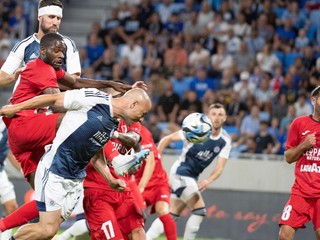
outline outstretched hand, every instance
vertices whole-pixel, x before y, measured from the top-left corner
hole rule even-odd
[[[124,191],[126,187],[126,183],[122,180],[120,179],[114,179],[116,178],[112,179],[113,180],[109,181],[109,186],[113,189],[114,189],[119,192],[123,192]]]

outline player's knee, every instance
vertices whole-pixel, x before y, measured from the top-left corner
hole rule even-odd
[[[51,239],[55,236],[58,231],[58,227],[54,226],[48,226],[50,225],[46,226],[45,228],[42,228],[42,234],[45,239]]]
[[[142,228],[137,228],[133,230],[131,235],[131,239],[133,240],[137,240],[146,239],[145,230]]]
[[[288,232],[282,231],[280,230],[278,237],[278,240],[292,240],[293,239],[293,235],[292,237],[291,234],[286,233]]]
[[[205,207],[203,208],[194,209],[192,212],[192,214],[199,216],[206,217],[207,211]]]

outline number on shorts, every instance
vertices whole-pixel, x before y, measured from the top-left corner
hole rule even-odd
[[[281,219],[285,221],[289,219],[292,208],[292,205],[289,205],[285,206],[285,207],[282,214]]]
[[[111,220],[106,221],[105,223],[103,223],[101,228],[104,232],[107,239],[110,239],[115,237],[114,229],[112,224]]]

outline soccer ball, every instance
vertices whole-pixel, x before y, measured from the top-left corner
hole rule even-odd
[[[205,115],[201,113],[192,113],[187,116],[183,121],[182,126],[182,130],[186,139],[190,142],[193,143],[197,143],[195,144],[201,143],[209,139],[209,138],[212,133],[212,125],[210,119]]]

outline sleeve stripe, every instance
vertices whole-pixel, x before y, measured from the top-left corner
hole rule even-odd
[[[64,35],[60,34],[63,38],[67,39],[71,44],[73,48],[73,52],[77,52],[77,48],[73,40],[70,38]]]
[[[15,45],[11,51],[14,52],[16,52],[19,47],[23,44],[29,41],[33,36],[32,35],[23,40],[19,42]]]

